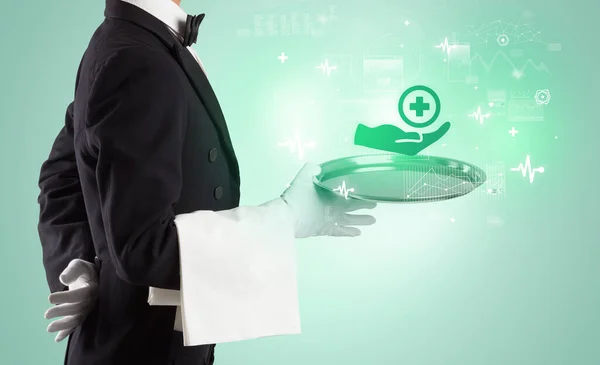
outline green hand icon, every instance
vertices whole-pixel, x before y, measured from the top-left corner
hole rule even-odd
[[[427,134],[423,134],[415,132],[406,132],[394,125],[388,124],[375,127],[369,127],[359,123],[355,133],[354,144],[380,150],[403,154],[413,156],[417,154],[440,139],[450,128],[450,122],[446,122],[437,130]]]
[[[433,132],[425,134],[414,132],[406,132],[394,125],[383,125],[371,128],[361,124],[358,125],[355,134],[354,144],[376,149],[413,156],[417,154],[440,139],[450,128],[450,122],[446,122],[437,130]],[[441,104],[439,97],[431,88],[421,85],[415,85],[404,91],[400,97],[398,104],[398,110],[401,118],[408,125],[414,128],[424,128],[434,123],[440,114]],[[410,111],[418,118],[424,117],[424,112],[431,110],[433,105],[435,107],[431,116],[427,116],[425,120],[412,119],[407,115]],[[423,93],[429,96],[433,103],[426,103],[423,96],[413,95],[413,93]],[[414,96],[414,102],[405,103],[409,96]]]

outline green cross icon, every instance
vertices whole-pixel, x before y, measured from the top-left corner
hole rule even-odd
[[[419,117],[423,117],[424,111],[430,109],[430,104],[428,103],[424,103],[423,101],[423,97],[419,96],[416,99],[415,103],[412,103],[409,105],[410,109],[416,111],[416,116]]]
[[[414,156],[432,144],[438,141],[450,129],[451,123],[446,121],[437,130],[427,133],[421,133],[414,131],[407,132],[392,124],[387,124],[374,127],[367,127],[366,125],[359,123],[356,130],[354,140],[354,145],[412,156]],[[398,103],[398,111],[402,121],[412,128],[416,129],[428,127],[437,120],[440,114],[441,106],[440,100],[437,94],[431,88],[421,85],[415,85],[405,90],[400,97]],[[412,120],[405,114],[407,101],[409,96],[415,100],[414,102],[409,104],[409,110],[415,111],[416,117],[424,117],[424,111],[433,109],[433,115],[426,121],[418,121]],[[433,100],[433,108],[431,106],[431,102],[426,103],[423,96],[412,96],[414,91],[422,91],[429,95]]]

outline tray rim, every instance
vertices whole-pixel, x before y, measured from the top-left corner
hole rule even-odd
[[[348,192],[346,198],[384,203],[397,203],[406,204],[415,203],[438,202],[452,199],[470,194],[487,181],[487,176],[484,170],[473,164],[460,160],[437,156],[422,155],[408,156],[391,153],[379,153],[377,154],[368,154],[348,156],[329,160],[320,164],[321,169],[321,173],[313,177],[313,183],[315,186],[335,194],[337,193],[323,183],[323,179],[329,173],[328,168],[329,166],[341,163],[352,163],[356,164],[367,159],[381,159],[381,161],[373,164],[371,166],[381,165],[380,168],[385,169],[386,162],[390,166],[402,160],[415,162],[422,161],[433,161],[439,163],[434,166],[449,166],[454,165],[468,168],[468,172],[463,172],[468,175],[480,178],[476,181],[468,180],[474,187],[470,192],[451,194],[441,197],[430,197],[407,199],[408,200],[391,199]],[[361,168],[369,168],[364,166],[354,170],[355,171]],[[438,164],[442,162],[446,163],[444,165]],[[389,158],[389,162],[384,160]]]

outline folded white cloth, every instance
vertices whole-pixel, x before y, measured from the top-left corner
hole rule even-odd
[[[180,291],[176,290],[162,289],[158,288],[150,287],[149,293],[148,304],[156,306],[176,306],[176,315],[174,325],[174,330],[181,332],[183,332],[182,318],[181,311],[181,304]]]
[[[294,229],[294,219],[288,206],[279,198],[260,206],[242,207],[220,212],[200,211],[177,216],[175,221],[179,235],[181,274],[181,290],[178,303],[176,291],[154,288],[150,288],[149,301],[151,305],[181,305],[182,325],[185,346],[191,346],[238,341],[276,335],[301,333],[297,288]]]
[[[176,315],[174,325],[174,330],[179,332],[183,332],[182,314],[181,307],[182,306],[178,306],[176,310]]]

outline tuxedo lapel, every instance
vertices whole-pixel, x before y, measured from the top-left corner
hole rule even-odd
[[[187,76],[193,88],[205,107],[222,140],[221,143],[225,147],[225,151],[234,170],[236,177],[239,175],[239,169],[226,123],[225,119],[216,96],[205,74],[198,63],[189,51],[181,45],[175,45],[175,51],[177,60]]]
[[[134,23],[148,30],[161,40],[175,55],[176,60],[187,76],[196,93],[204,105],[209,115],[219,134],[223,148],[233,173],[234,178],[239,186],[239,168],[224,117],[217,98],[206,76],[195,59],[191,54],[160,20],[133,5],[124,2],[120,0],[106,0],[106,5],[105,16],[108,18],[115,18]]]

